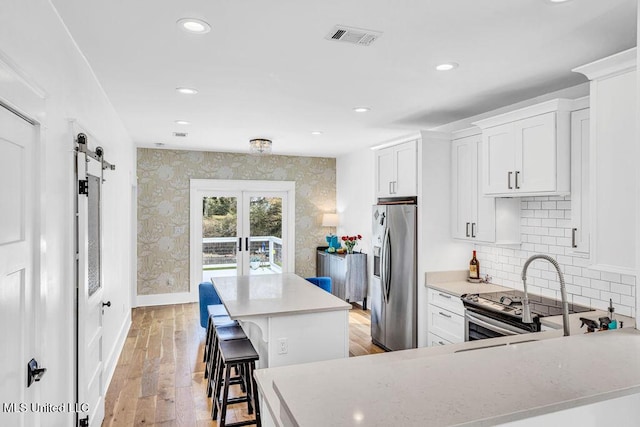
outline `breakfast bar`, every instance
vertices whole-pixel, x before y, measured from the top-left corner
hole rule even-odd
[[[507,423],[511,425],[569,425],[571,420],[573,425],[636,425],[640,412],[640,333],[633,328],[558,338],[558,330],[533,334],[528,338],[541,340],[472,349],[481,343],[464,343],[441,347],[425,348],[257,371],[256,376],[260,390],[268,401],[276,425],[312,427],[317,426],[444,426],[459,425],[488,426]],[[493,343],[514,338],[496,338]]]
[[[349,357],[349,326],[348,311],[351,305],[292,273],[268,275],[254,275],[212,278],[213,284],[230,317],[241,322],[245,332],[260,355],[259,368],[274,367],[309,362]]]

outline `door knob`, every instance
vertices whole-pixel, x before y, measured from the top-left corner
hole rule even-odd
[[[102,301],[102,306],[105,307],[105,306],[109,307],[111,306],[111,302],[109,301],[105,302],[107,303],[103,302]]]

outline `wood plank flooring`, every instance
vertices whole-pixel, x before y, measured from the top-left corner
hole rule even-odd
[[[211,400],[206,397],[206,382],[203,378],[204,366],[202,362],[205,332],[199,323],[199,308],[197,303],[135,308],[132,312],[132,324],[116,367],[114,375],[105,398],[105,418],[102,425],[106,427],[133,426],[186,426],[193,427],[216,426],[217,422],[210,420]],[[350,333],[350,357],[383,352],[383,350],[372,343],[370,336],[370,314],[356,306],[349,313]],[[231,422],[254,418],[246,413],[246,403],[230,406],[228,420]]]

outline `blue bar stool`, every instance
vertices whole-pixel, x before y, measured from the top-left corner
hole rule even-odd
[[[309,277],[304,280],[306,280],[312,283],[330,293],[332,292],[332,281],[330,277]]]

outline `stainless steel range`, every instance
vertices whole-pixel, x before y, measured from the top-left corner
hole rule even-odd
[[[529,295],[529,300],[533,323],[524,323],[522,319],[522,302],[524,298],[524,292],[513,290],[511,291],[462,295],[461,299],[465,307],[465,340],[469,341],[511,335],[537,332],[541,330],[540,317],[562,315],[562,305],[561,301],[556,300],[536,295]],[[577,313],[593,310],[589,308],[569,303],[569,313]]]

